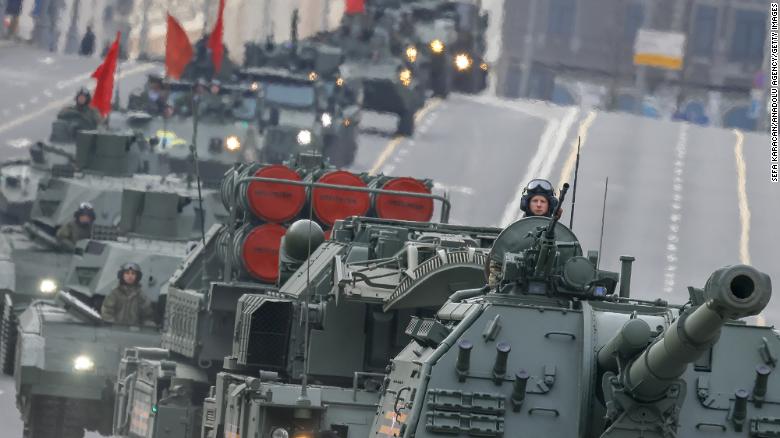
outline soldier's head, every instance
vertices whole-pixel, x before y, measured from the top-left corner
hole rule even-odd
[[[135,285],[139,283],[143,275],[139,265],[132,262],[128,262],[121,266],[117,276],[121,284],[126,285]]]
[[[79,207],[74,213],[74,217],[78,225],[86,227],[91,226],[94,221],[96,217],[94,209],[92,205],[88,202],[82,202]]]
[[[558,204],[552,185],[549,181],[542,179],[534,179],[525,187],[521,202],[521,209],[525,214],[525,216],[546,216],[550,217],[557,208]]]
[[[75,98],[75,102],[78,107],[83,107],[89,105],[91,98],[91,93],[87,89],[82,87],[77,93]]]

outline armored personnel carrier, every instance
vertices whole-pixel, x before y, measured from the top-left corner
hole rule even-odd
[[[14,159],[0,162],[0,219],[5,224],[22,223],[29,219],[33,202],[38,192],[38,185],[58,176],[69,175],[76,171],[86,170],[94,172],[101,172],[97,169],[87,169],[86,158],[80,150],[84,148],[79,143],[90,143],[93,150],[110,150],[110,154],[117,154],[115,145],[120,142],[127,150],[124,158],[130,160],[128,164],[118,163],[114,166],[126,166],[122,173],[131,173],[163,175],[170,172],[163,158],[156,157],[154,149],[142,138],[124,130],[79,130],[80,125],[71,125],[58,118],[53,124],[51,138],[58,141],[49,143],[38,141],[29,146],[29,159]],[[109,158],[105,155],[99,159]]]
[[[455,70],[453,85],[456,90],[467,93],[477,93],[485,89],[487,85],[487,78],[489,66],[485,59],[487,46],[485,34],[488,26],[488,12],[481,9],[481,0],[447,0],[439,3],[437,10],[438,14],[453,17],[455,22],[456,39],[451,45]]]
[[[78,242],[68,270],[62,278],[45,280],[56,284],[48,292],[56,298],[35,301],[19,315],[14,372],[17,394],[17,404],[25,424],[26,437],[80,437],[85,430],[95,430],[105,434],[110,434],[113,405],[113,382],[120,357],[124,349],[131,346],[157,346],[161,340],[157,327],[128,327],[103,321],[99,313],[103,300],[117,284],[119,268],[129,262],[135,263],[142,273],[140,284],[147,300],[164,308],[166,281],[201,237],[201,226],[211,226],[222,206],[214,203],[215,192],[205,192],[208,199],[202,207],[192,200],[193,193],[126,190],[122,193],[121,218],[113,240],[83,240]],[[200,216],[201,208],[207,213]]]
[[[529,216],[503,229],[490,250],[489,260],[501,263],[495,284],[455,291],[432,316],[416,316],[402,330],[412,339],[378,377],[382,385],[360,385],[364,377],[357,368],[351,385],[326,384],[305,373],[297,382],[286,381],[282,374],[256,370],[220,372],[204,407],[202,437],[233,436],[405,437],[546,435],[584,438],[639,437],[774,436],[780,409],[771,402],[780,385],[773,375],[780,339],[771,327],[754,326],[738,319],[762,312],[772,296],[769,276],[743,264],[716,269],[702,288],[689,287],[689,301],[682,306],[630,297],[631,257],[622,257],[621,274],[597,269],[599,253],[590,250],[585,256],[576,236],[555,219]],[[342,360],[340,354],[309,362],[309,370]],[[249,338],[261,343],[269,338],[256,336]],[[311,339],[309,357],[317,348]],[[238,339],[248,332],[236,331]]]
[[[159,155],[166,159],[173,173],[194,178],[196,171],[194,163],[197,157],[197,172],[206,186],[213,187],[217,186],[225,172],[236,163],[258,159],[262,145],[262,139],[257,124],[260,104],[257,90],[246,86],[199,82],[195,83],[168,80],[162,81],[152,76],[147,87],[155,86],[161,88],[156,93],[157,99],[150,103],[149,90],[135,90],[128,100],[128,112],[122,115],[123,123],[150,140]]]
[[[30,220],[22,226],[7,226],[0,229],[0,248],[8,259],[9,280],[7,290],[1,290],[0,314],[4,316],[0,328],[0,363],[3,371],[10,374],[12,370],[16,322],[15,318],[33,299],[50,297],[65,277],[73,256],[72,251],[63,250],[55,235],[59,228],[74,220],[74,214],[84,202],[91,203],[95,214],[91,237],[98,240],[115,240],[122,215],[123,192],[127,190],[144,191],[166,191],[180,194],[188,200],[186,205],[172,204],[191,212],[203,210],[207,212],[207,224],[224,219],[225,215],[214,192],[205,191],[204,207],[195,204],[192,200],[197,194],[196,186],[177,179],[146,175],[133,175],[132,170],[143,164],[134,153],[133,135],[106,134],[81,132],[75,163],[80,171],[70,170],[69,175],[49,178],[39,184],[38,193],[32,206]],[[195,233],[199,229],[190,227],[188,232]],[[46,266],[46,271],[41,271],[41,266]]]
[[[358,105],[340,100],[333,88],[327,89],[314,70],[300,73],[284,69],[269,67],[255,67],[242,70],[240,74],[242,79],[261,91],[263,95],[259,117],[259,122],[264,135],[262,150],[260,154],[261,161],[278,164],[299,152],[315,152],[324,155],[335,165],[342,167],[352,163],[357,150],[357,137],[360,120],[360,109]]]

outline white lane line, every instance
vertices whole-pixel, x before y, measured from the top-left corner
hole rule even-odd
[[[451,193],[458,193],[470,196],[474,194],[475,190],[471,187],[454,185],[449,185],[438,182],[434,182],[434,189],[438,190],[442,190]]]
[[[749,247],[751,213],[749,207],[746,189],[746,164],[743,153],[744,139],[744,134],[735,128],[733,131],[736,137],[734,149],[736,171],[737,175],[737,183],[738,201],[741,231],[740,236],[740,263],[747,265],[751,265],[751,259]],[[768,325],[765,317],[762,311],[756,318],[757,325],[765,326]]]
[[[529,163],[526,173],[519,183],[512,200],[506,205],[499,227],[505,227],[516,220],[521,216],[520,207],[520,201],[524,187],[533,178],[548,178],[552,168],[568,135],[569,130],[575,121],[579,112],[579,108],[573,107],[566,112],[561,120],[553,119],[549,120],[541,137],[536,153]]]
[[[677,254],[679,238],[679,226],[682,215],[681,214],[683,195],[683,177],[685,162],[685,158],[687,153],[688,131],[689,126],[686,122],[681,125],[680,131],[675,149],[675,160],[673,170],[675,175],[672,186],[672,212],[670,216],[669,231],[666,242],[666,264],[664,272],[664,292],[670,294],[674,292],[674,288],[677,268]]]
[[[72,101],[74,97],[70,96],[65,98],[56,100],[51,102],[37,110],[23,115],[0,125],[0,133],[1,133],[21,124],[36,118],[44,114],[48,111],[59,108]],[[119,78],[123,78],[127,76],[153,69],[156,66],[152,64],[142,64],[129,69],[123,70],[118,76]]]
[[[749,208],[746,190],[746,165],[743,154],[744,134],[740,131],[735,129],[734,132],[736,139],[734,150],[737,175],[737,182],[738,194],[741,231],[740,236],[740,263],[748,265],[751,263],[751,259],[749,249],[749,242],[751,213]]]
[[[32,141],[30,139],[26,138],[16,138],[18,139],[13,139],[8,141],[7,144],[8,145],[14,148],[20,149],[28,147],[32,145]]]

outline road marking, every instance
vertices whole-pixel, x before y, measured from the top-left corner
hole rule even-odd
[[[511,202],[507,204],[499,226],[504,228],[519,218],[522,214],[520,208],[520,200],[526,184],[533,178],[547,178],[556,160],[572,126],[579,113],[579,108],[573,107],[566,112],[561,120],[552,118],[548,121],[539,143],[536,153],[529,163],[525,176],[521,179]]]
[[[434,182],[433,188],[436,190],[440,190],[445,191],[451,193],[460,193],[466,195],[472,195],[476,192],[473,188],[465,186],[449,185],[444,184],[439,182]]]
[[[34,119],[50,111],[61,107],[74,99],[71,95],[69,97],[53,101],[41,108],[0,125],[0,133],[1,133],[21,124]],[[156,67],[152,64],[142,64],[121,72],[118,76],[122,78],[133,74],[150,70]]]
[[[405,138],[401,136],[397,136],[390,140],[372,167],[369,171],[369,175],[376,175],[379,170],[384,164],[386,160],[390,157],[398,146]],[[441,99],[430,99],[423,108],[419,110],[415,116],[415,122],[419,122],[427,114],[441,104]],[[390,171],[385,172],[390,174]]]
[[[681,217],[680,210],[682,209],[683,189],[683,180],[682,176],[684,172],[685,159],[687,152],[688,131],[689,125],[686,123],[681,124],[679,136],[675,149],[675,159],[673,171],[675,175],[672,187],[673,200],[671,207],[673,211],[670,216],[669,233],[667,236],[666,251],[666,263],[664,275],[664,292],[668,294],[673,293],[676,278],[677,264],[678,259],[677,254],[679,238],[679,224]]]
[[[16,138],[18,139],[13,139],[8,141],[7,144],[12,147],[15,148],[20,149],[28,147],[32,145],[32,141],[30,139],[24,138]]]
[[[584,120],[580,124],[578,130],[577,138],[574,138],[571,145],[571,151],[569,156],[563,167],[559,178],[558,187],[562,187],[563,184],[573,178],[572,173],[576,164],[577,150],[578,142],[580,146],[580,151],[585,146],[587,139],[589,130],[595,120],[597,113],[596,111],[590,111]]]
[[[740,263],[747,265],[751,265],[751,260],[749,248],[750,228],[751,213],[749,207],[746,189],[746,165],[743,153],[744,135],[740,130],[734,129],[733,131],[736,137],[734,150],[737,175],[738,203],[740,216],[741,233],[740,234]],[[756,324],[766,327],[767,323],[762,311],[756,318]]]

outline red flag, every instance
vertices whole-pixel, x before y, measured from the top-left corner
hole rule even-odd
[[[111,109],[111,102],[113,91],[114,79],[114,75],[116,68],[119,49],[120,37],[120,32],[117,32],[115,40],[109,49],[103,62],[93,73],[91,77],[96,79],[97,83],[93,95],[91,102],[91,106],[97,109],[103,117],[107,116]]]
[[[165,63],[167,75],[175,79],[179,79],[188,63],[189,63],[193,55],[193,49],[186,33],[177,20],[168,13],[167,18],[166,53]]]
[[[225,0],[220,0],[217,20],[209,37],[208,46],[211,50],[214,67],[215,75],[221,70],[221,68],[223,57],[223,45],[222,41],[223,35],[223,13],[225,2]]]
[[[365,9],[364,0],[346,0],[345,13],[348,15],[361,14],[365,13]]]

